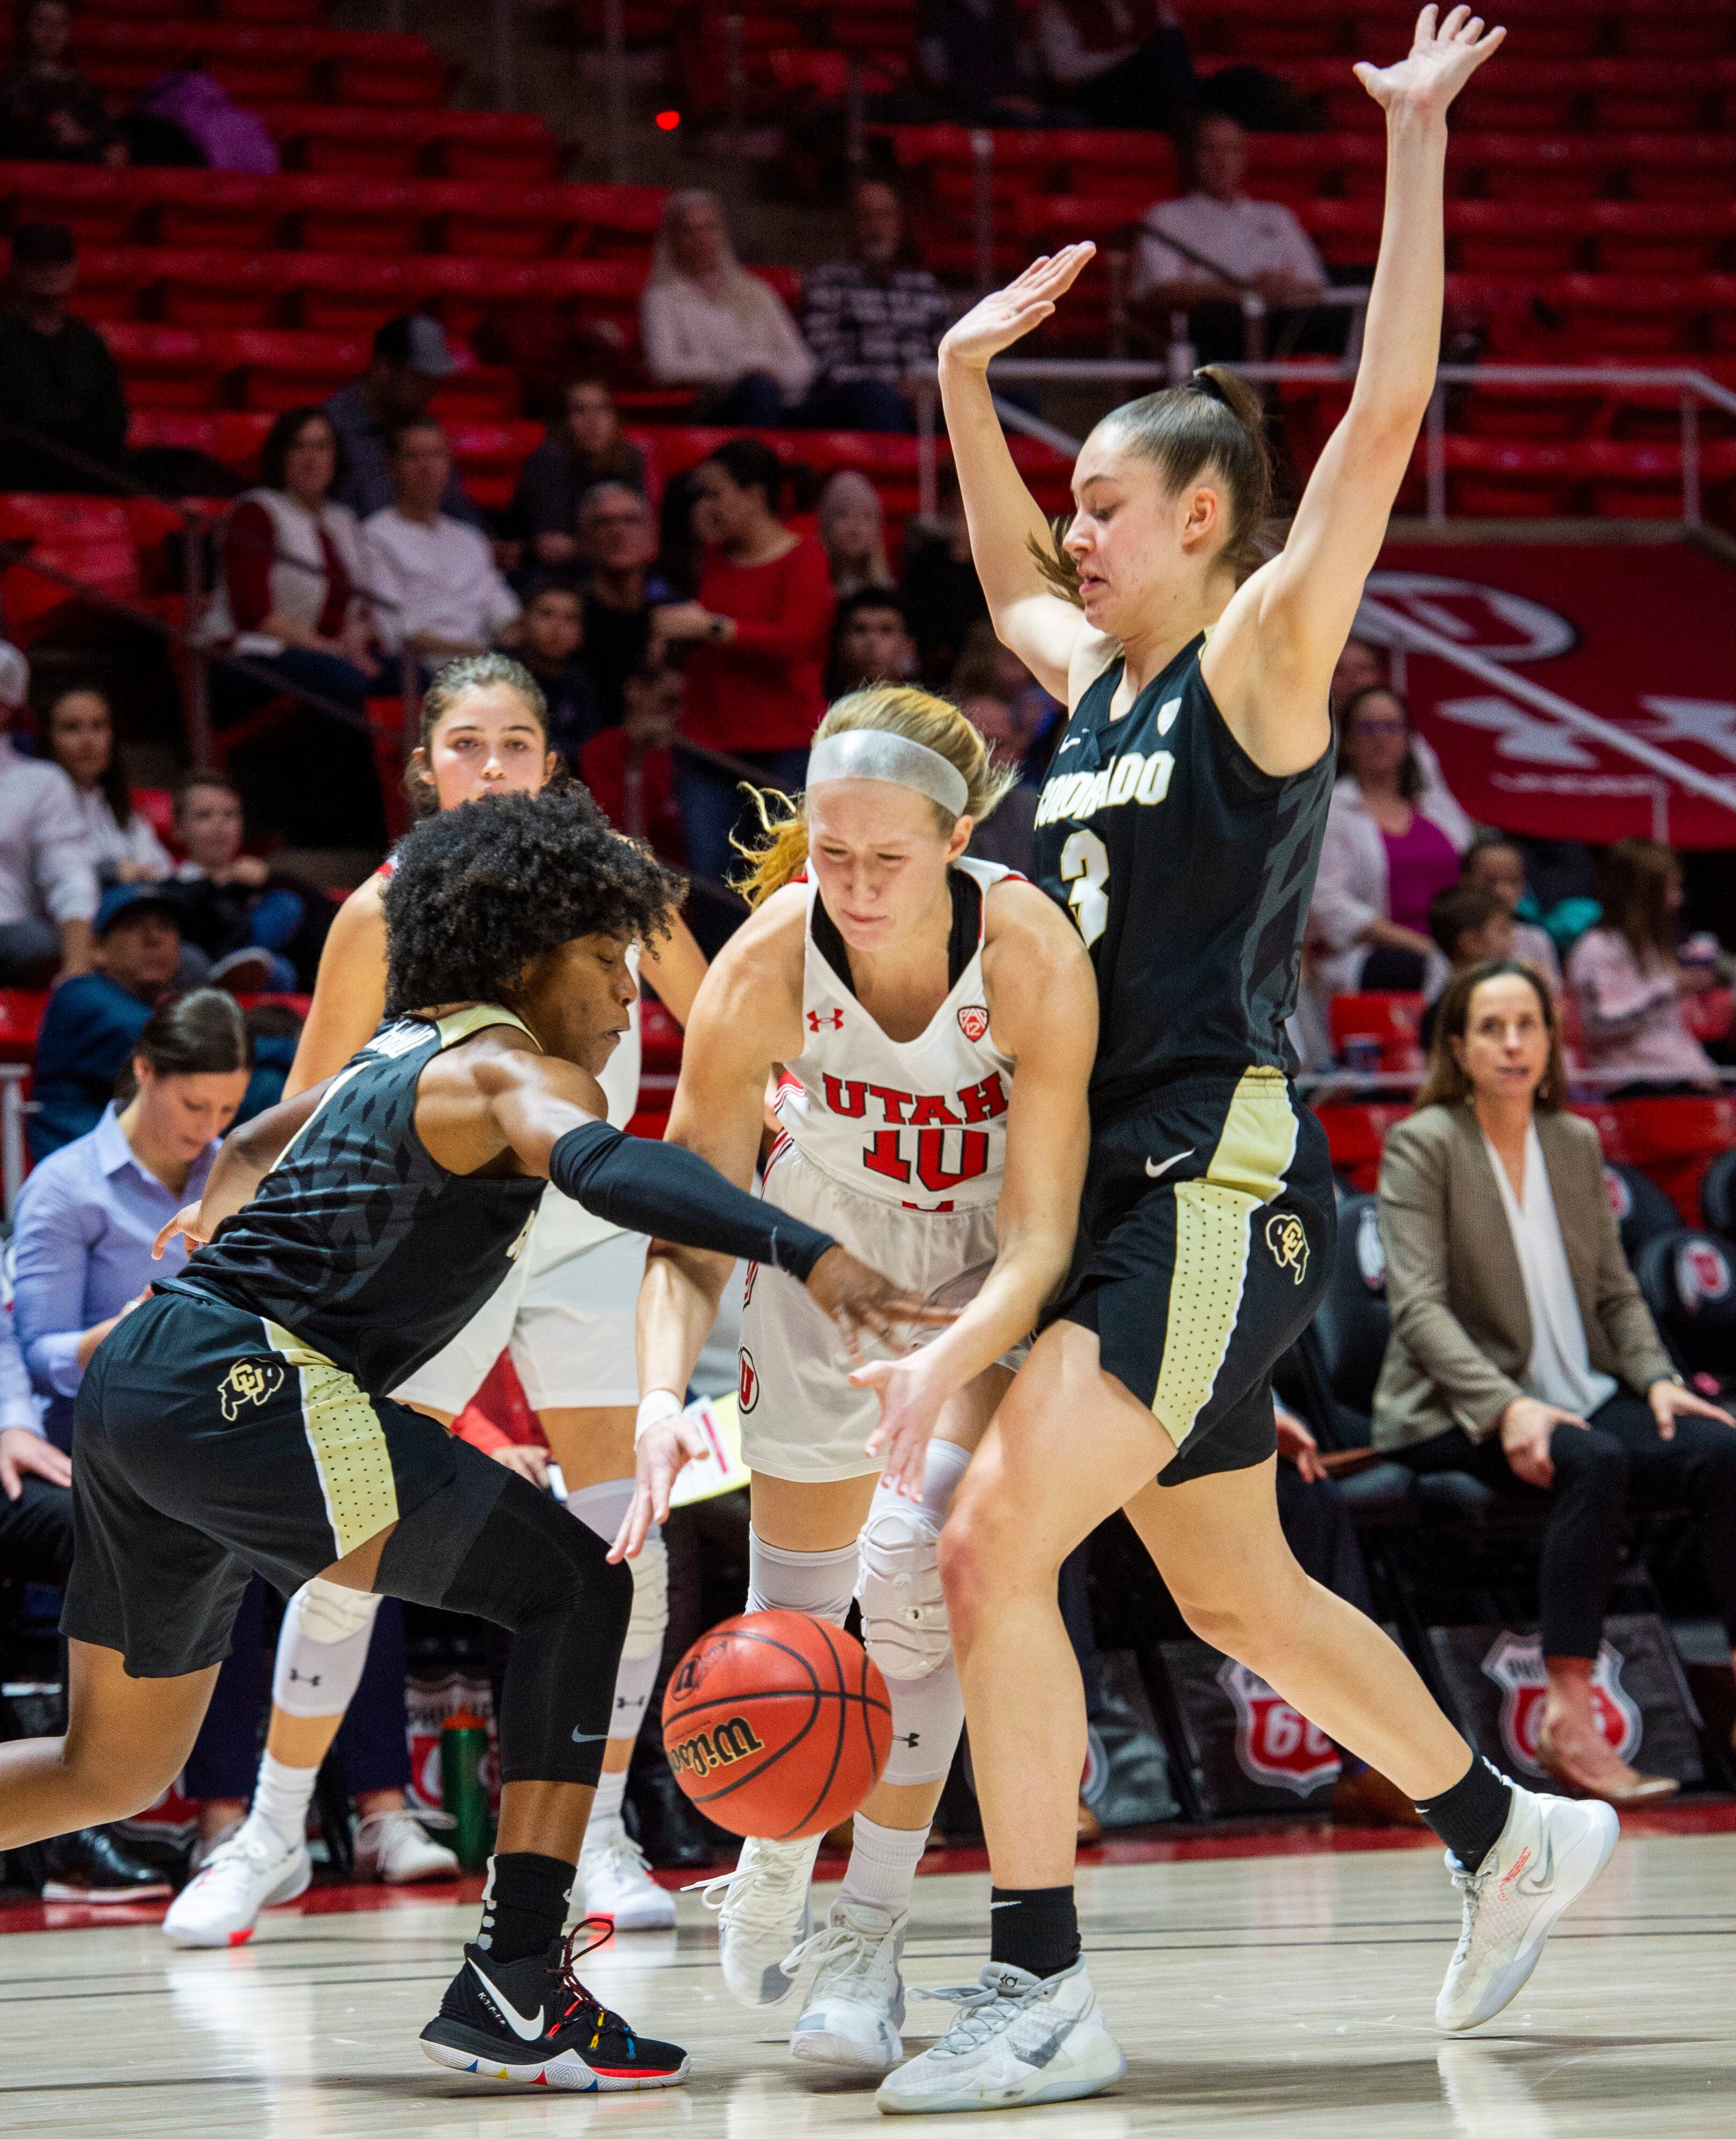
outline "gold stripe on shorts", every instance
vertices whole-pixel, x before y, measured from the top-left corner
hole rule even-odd
[[[299,1370],[305,1431],[317,1472],[335,1545],[335,1557],[340,1559],[398,1520],[399,1509],[391,1460],[384,1430],[370,1401],[345,1371],[269,1318],[262,1318],[271,1348]]]
[[[1253,1212],[1283,1191],[1298,1129],[1286,1080],[1279,1070],[1259,1066],[1245,1071],[1237,1085],[1205,1177],[1176,1185],[1176,1238],[1163,1358],[1152,1409],[1167,1436],[1180,1447],[1210,1396],[1237,1321],[1245,1285]]]

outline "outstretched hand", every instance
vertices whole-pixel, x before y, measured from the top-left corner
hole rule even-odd
[[[667,1521],[673,1486],[687,1461],[709,1455],[712,1445],[698,1420],[678,1414],[646,1431],[638,1440],[635,1461],[635,1493],[607,1557],[613,1563],[637,1557],[652,1526]]]
[[[207,1243],[208,1236],[199,1224],[200,1202],[194,1202],[184,1207],[160,1229],[153,1244],[152,1255],[154,1260],[161,1260],[171,1242],[178,1236],[185,1239],[188,1254]]]
[[[1430,4],[1419,15],[1411,52],[1401,61],[1383,69],[1360,61],[1353,71],[1364,88],[1388,113],[1401,105],[1432,116],[1441,117],[1475,71],[1504,42],[1506,31],[1499,26],[1485,32],[1483,18],[1465,6],[1454,7],[1443,22],[1438,21],[1439,9]]]
[[[853,1387],[872,1389],[880,1399],[880,1420],[865,1443],[865,1454],[883,1457],[883,1483],[901,1494],[919,1498],[923,1491],[927,1451],[950,1391],[934,1381],[927,1351],[920,1351],[902,1360],[865,1362],[848,1378]]]
[[[831,1318],[853,1353],[859,1354],[859,1341],[864,1336],[873,1337],[894,1353],[902,1353],[908,1348],[898,1325],[944,1326],[956,1319],[958,1309],[933,1305],[922,1295],[899,1286],[842,1248],[835,1246],[821,1255],[805,1282],[810,1295]]]
[[[949,329],[938,347],[941,358],[978,369],[985,368],[990,360],[1032,330],[1054,312],[1057,303],[1095,253],[1095,245],[1088,240],[1066,247],[1056,255],[1039,257],[1006,287],[985,296]]]

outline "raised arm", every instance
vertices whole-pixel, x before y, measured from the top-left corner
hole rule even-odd
[[[950,329],[941,342],[938,357],[941,395],[971,540],[972,557],[998,639],[1020,658],[1051,695],[1066,702],[1076,647],[1088,629],[1082,612],[1043,576],[1037,561],[1053,545],[1049,524],[1020,476],[1002,432],[987,377],[988,362],[1045,320],[1095,252],[1086,242],[1038,259],[1006,288],[986,296]]]
[[[285,1087],[286,1098],[292,1098],[335,1074],[369,1040],[384,1015],[386,976],[386,935],[381,902],[381,879],[372,876],[345,901],[334,920],[321,952],[312,1001]]]
[[[1201,668],[1234,735],[1264,770],[1277,775],[1300,770],[1318,758],[1328,741],[1328,683],[1349,632],[1433,389],[1440,345],[1444,269],[1443,192],[1449,105],[1506,34],[1457,6],[1441,24],[1432,5],[1421,10],[1409,56],[1385,70],[1360,62],[1354,71],[1387,115],[1387,176],[1382,231],[1361,360],[1349,406],[1317,463],[1298,505],[1284,551],[1251,576],[1229,604]]]
[[[949,1330],[904,1360],[866,1363],[851,1378],[878,1392],[881,1422],[868,1442],[868,1453],[886,1452],[886,1479],[899,1489],[921,1494],[926,1448],[947,1400],[1033,1329],[1042,1306],[1065,1273],[1073,1249],[1089,1143],[1088,1089],[1098,1030],[1095,975],[1076,931],[1060,910],[1029,884],[1004,884],[992,892],[985,971],[995,1040],[1017,1060],[1009,1100],[1005,1173],[996,1209],[997,1257],[982,1286]]]

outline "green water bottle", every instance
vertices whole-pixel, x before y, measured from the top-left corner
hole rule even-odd
[[[444,1809],[455,1823],[449,1842],[464,1870],[474,1872],[484,1867],[492,1846],[492,1833],[487,1787],[483,1770],[488,1751],[488,1735],[485,1720],[469,1710],[462,1708],[443,1720],[441,1735],[442,1794]]]

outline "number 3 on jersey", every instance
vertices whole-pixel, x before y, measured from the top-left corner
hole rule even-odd
[[[1102,839],[1088,830],[1074,830],[1063,848],[1059,867],[1061,879],[1073,885],[1068,899],[1084,945],[1088,949],[1098,939],[1106,927],[1108,912],[1108,885],[1109,856]]]

